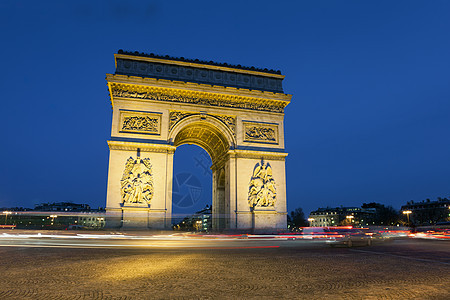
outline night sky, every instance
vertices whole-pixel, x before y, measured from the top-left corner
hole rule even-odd
[[[94,207],[105,206],[106,198],[110,128],[112,112],[104,74],[114,72],[114,54],[120,49],[281,70],[285,77],[284,92],[294,95],[285,112],[285,124],[288,210],[302,207],[306,212],[325,206],[359,206],[365,202],[380,202],[398,209],[407,201],[450,196],[450,1],[144,1],[37,1],[1,0],[0,5],[1,72],[0,163],[0,207],[32,207],[37,203],[67,201],[89,204]],[[182,146],[175,154],[175,174],[189,173],[198,180],[201,193],[192,204],[177,211],[191,212],[211,202],[211,177],[194,158],[208,161],[197,146]]]

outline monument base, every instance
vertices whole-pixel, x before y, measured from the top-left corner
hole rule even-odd
[[[279,216],[278,216],[277,212],[274,207],[255,207],[252,211],[252,227],[254,233],[272,233],[277,231],[280,229],[275,228],[274,225],[277,224]]]
[[[130,207],[122,206],[122,229],[129,230],[145,230],[149,228],[149,212],[150,210],[148,206],[144,207]]]

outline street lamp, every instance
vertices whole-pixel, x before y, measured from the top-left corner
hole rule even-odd
[[[50,218],[52,218],[51,223],[52,226],[54,223],[54,219],[58,217],[57,215],[50,215]]]
[[[3,214],[5,214],[5,226],[7,223],[7,218],[8,214],[11,214],[13,212],[9,211],[3,211]]]
[[[403,211],[402,213],[407,215],[408,225],[409,226],[410,225],[409,216],[412,212],[411,210],[405,210],[407,211]]]

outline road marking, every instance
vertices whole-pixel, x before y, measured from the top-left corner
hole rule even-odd
[[[448,265],[450,265],[450,263],[428,259],[415,258],[406,256],[399,255],[388,253],[379,252],[373,251],[361,250],[353,249],[349,249],[350,251],[367,253],[383,255],[397,257],[413,260],[417,261],[421,261],[438,263]]]

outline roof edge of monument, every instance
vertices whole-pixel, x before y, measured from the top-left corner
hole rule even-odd
[[[159,55],[152,53],[148,54],[146,53],[127,51],[120,49],[117,54],[114,55],[116,59],[130,57],[143,59],[148,60],[156,60],[161,61],[170,62],[174,64],[185,65],[210,68],[212,68],[237,72],[250,73],[263,76],[279,78],[284,79],[285,76],[281,74],[281,70],[266,69],[259,68],[253,67],[248,67],[240,65],[234,65],[226,63],[222,63],[211,61],[205,61],[197,59],[189,59],[182,57],[174,57],[167,55]]]

